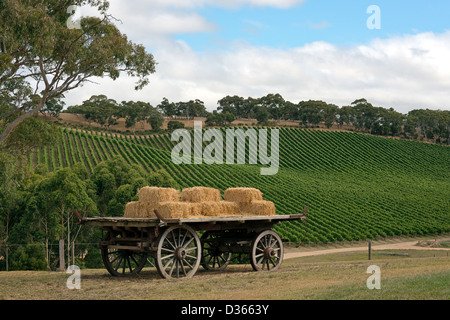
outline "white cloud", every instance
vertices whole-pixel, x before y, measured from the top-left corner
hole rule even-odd
[[[227,95],[234,95],[258,97],[271,93],[279,93],[292,102],[310,99],[319,99],[342,106],[364,97],[375,105],[394,108],[405,113],[414,108],[450,108],[450,31],[440,34],[422,33],[375,40],[367,45],[342,47],[323,42],[314,42],[300,47],[284,49],[252,46],[241,42],[233,43],[225,49],[202,53],[195,52],[186,43],[173,40],[170,34],[182,32],[210,32],[216,26],[203,17],[185,8],[209,4],[208,0],[182,0],[134,1],[132,6],[128,3],[111,0],[111,13],[122,20],[121,30],[135,42],[145,44],[158,62],[157,71],[151,78],[151,84],[142,91],[133,91],[133,79],[123,77],[115,82],[105,79],[98,80],[102,86],[88,85],[67,95],[67,104],[80,103],[94,94],[103,93],[117,100],[145,100],[157,105],[165,97],[172,101],[183,101],[197,98],[206,102],[209,110],[215,109],[217,101]],[[226,3],[237,5],[244,4],[292,6],[303,1],[233,0]],[[215,5],[225,5],[223,1],[214,1]],[[257,26],[249,20],[247,25]],[[164,9],[173,6],[169,11]]]
[[[301,4],[306,0],[153,0],[150,1],[152,6],[161,8],[163,7],[167,8],[186,9],[191,9],[197,7],[202,7],[206,5],[214,6],[219,7],[231,7],[236,8],[245,5],[250,5],[264,7],[289,8]],[[139,1],[132,1],[135,2],[141,2]]]

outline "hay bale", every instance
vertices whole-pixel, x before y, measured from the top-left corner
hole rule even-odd
[[[165,202],[179,202],[179,191],[175,189],[170,188],[147,187],[149,186],[141,188],[138,192],[139,202],[157,204]]]
[[[228,188],[224,193],[224,200],[229,201],[231,201],[241,203],[249,203],[253,201],[259,201],[263,200],[262,193],[260,190],[253,188]]]
[[[188,203],[190,207],[190,212],[188,217],[185,218],[199,218],[203,217],[202,212],[202,203]]]
[[[187,188],[182,190],[181,195],[181,201],[194,203],[198,203],[210,201],[218,202],[222,200],[221,199],[220,191],[217,189],[205,187],[195,187],[191,188]]]
[[[156,219],[158,218],[154,212],[155,209],[159,211],[160,211],[160,205],[158,204],[153,203],[149,202],[140,202],[142,208],[141,213],[141,218]]]
[[[169,219],[171,218],[176,219],[183,218],[187,218],[190,216],[191,212],[191,205],[190,203],[182,202],[163,202],[165,203],[161,203],[158,211],[162,218],[165,219]]]
[[[125,208],[124,217],[127,218],[140,218],[143,210],[142,211],[142,207],[140,203],[136,201],[132,202],[130,202],[126,204]]]
[[[214,217],[220,217],[233,216],[239,214],[239,206],[236,202],[222,201],[218,202],[212,201],[201,202],[202,206],[202,214],[203,216]]]
[[[248,202],[243,202],[239,203],[239,207],[240,213],[243,215],[256,216],[272,216],[276,214],[276,210],[275,205],[273,202],[267,201],[254,201],[247,203]]]

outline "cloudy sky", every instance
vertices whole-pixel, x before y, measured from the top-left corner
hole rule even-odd
[[[121,21],[116,24],[133,42],[143,44],[158,62],[156,73],[150,77],[151,84],[140,91],[133,91],[135,79],[124,76],[117,80],[97,79],[98,85],[88,84],[66,95],[66,105],[78,104],[95,94],[103,94],[118,101],[139,100],[151,102],[155,106],[165,97],[174,102],[201,99],[210,111],[216,109],[218,100],[228,95],[257,98],[271,93],[280,93],[285,99],[295,103],[304,100],[321,100],[341,106],[348,105],[356,99],[365,98],[374,105],[387,108],[391,107],[403,113],[419,108],[450,110],[450,0],[421,1],[417,0],[345,0],[339,1],[309,0],[111,0],[110,13]],[[80,8],[81,15],[94,15],[87,8]]]

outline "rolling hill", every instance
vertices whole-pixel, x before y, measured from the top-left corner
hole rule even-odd
[[[50,171],[82,162],[91,172],[97,164],[116,155],[121,155],[127,162],[140,164],[147,171],[166,169],[182,187],[203,186],[218,188],[222,191],[230,187],[253,187],[262,190],[265,199],[275,202],[278,214],[299,214],[305,206],[309,206],[307,232],[303,223],[290,222],[274,227],[281,236],[294,242],[327,242],[364,239],[400,235],[418,235],[450,232],[450,148],[424,143],[383,138],[348,132],[280,128],[280,167],[277,175],[267,176],[260,175],[261,164],[254,165],[224,164],[187,164],[175,165],[171,159],[171,151],[175,144],[170,138],[170,134],[147,136],[130,136],[105,133],[98,133],[61,128],[63,139],[58,145],[37,150],[29,159],[29,167],[44,164]]]

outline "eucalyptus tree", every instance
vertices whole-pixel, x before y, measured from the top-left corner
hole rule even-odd
[[[131,42],[114,24],[115,18],[108,14],[109,2],[105,0],[1,0],[0,6],[0,94],[8,103],[0,109],[0,148],[4,149],[6,141],[23,121],[38,114],[47,102],[92,81],[98,77],[108,77],[114,80],[124,73],[137,78],[135,89],[141,89],[149,83],[148,76],[155,72],[156,63],[152,54],[146,52],[144,46]],[[68,24],[71,14],[70,7],[87,5],[97,9],[101,17],[82,17],[79,27],[72,27]],[[30,105],[30,93],[40,98]],[[20,101],[15,98],[15,93],[22,93]]]

